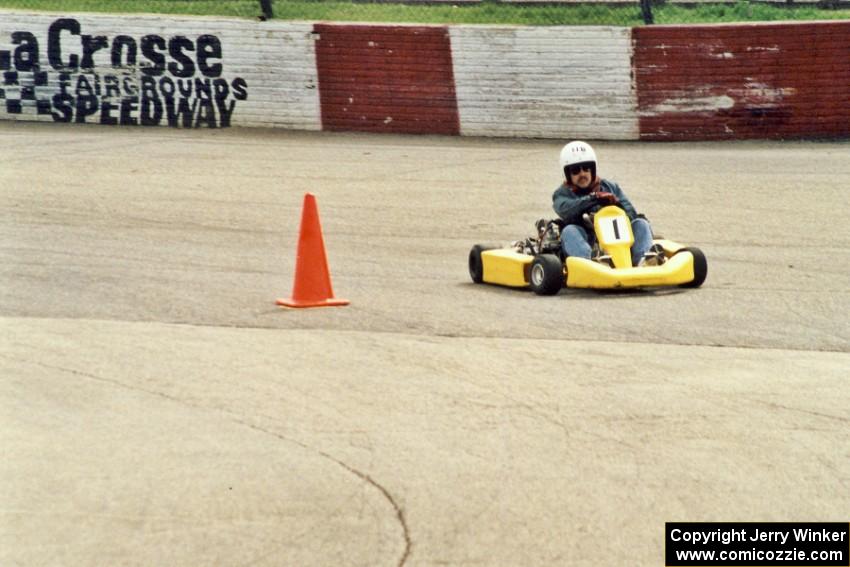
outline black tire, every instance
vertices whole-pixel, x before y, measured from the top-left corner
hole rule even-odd
[[[469,266],[469,273],[471,278],[474,283],[483,283],[483,265],[481,257],[481,253],[485,251],[499,248],[499,246],[482,244],[475,244],[470,251],[468,260]]]
[[[680,285],[680,287],[687,288],[696,288],[701,286],[707,277],[707,260],[703,252],[699,249],[695,247],[688,247],[679,250],[675,253],[689,252],[693,255],[694,261],[694,279],[691,281]]]
[[[531,264],[529,275],[529,281],[532,291],[539,295],[553,295],[558,293],[564,284],[564,275],[563,264],[558,256],[551,254],[542,254],[535,257]]]

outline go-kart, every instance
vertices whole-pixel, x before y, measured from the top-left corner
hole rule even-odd
[[[560,232],[563,228],[562,221],[541,219],[536,223],[537,235],[504,247],[477,244],[472,247],[469,256],[469,273],[474,283],[486,283],[519,288],[529,287],[538,295],[555,295],[565,286],[569,288],[613,289],[662,286],[699,287],[705,280],[707,273],[707,258],[698,248],[685,246],[654,235],[650,256],[638,266],[633,266],[630,248],[634,241],[630,220],[624,210],[614,205],[609,205],[583,217],[591,236],[593,253],[591,259],[570,256],[565,258],[560,245]]]

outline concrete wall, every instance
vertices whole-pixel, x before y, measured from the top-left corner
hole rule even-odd
[[[0,15],[0,119],[40,120],[65,122],[190,127],[269,126],[302,129],[321,129],[312,23],[259,23],[241,20],[144,16],[38,15],[5,12]]]
[[[259,126],[317,130],[566,138],[676,140],[751,138],[844,137],[850,135],[850,22],[699,26],[605,27],[437,26],[267,22],[213,18],[0,13],[0,118],[147,126],[196,127]]]
[[[461,133],[466,135],[527,136],[563,138],[635,139],[638,134],[635,94],[631,77],[631,36],[629,28],[563,26],[551,27],[516,27],[459,26],[451,28],[452,53],[461,121]]]
[[[634,28],[634,62],[641,139],[669,140],[820,137],[850,136],[850,22],[832,22],[697,26],[655,26]]]
[[[444,27],[406,26],[345,25],[316,24],[315,29],[317,33],[316,49],[318,66],[323,128],[329,130],[352,130],[376,132],[459,134],[459,121],[452,62],[452,50],[448,31]]]

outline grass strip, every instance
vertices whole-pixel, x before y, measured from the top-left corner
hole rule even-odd
[[[106,13],[140,13],[182,15],[206,15],[248,17],[257,17],[261,12],[258,0],[0,0],[0,8],[68,13],[83,12]]]
[[[274,17],[280,20],[404,23],[463,24],[501,24],[539,26],[554,25],[603,25],[632,26],[643,25],[638,2],[629,5],[573,4],[520,5],[491,1],[453,4],[399,4],[380,2],[351,2],[332,0],[274,0],[273,5]],[[0,8],[59,12],[144,13],[229,16],[256,18],[261,13],[259,0],[0,0]],[[850,19],[850,9],[833,9],[811,5],[771,5],[743,0],[736,3],[686,5],[666,4],[654,7],[653,13],[656,24],[714,23]]]

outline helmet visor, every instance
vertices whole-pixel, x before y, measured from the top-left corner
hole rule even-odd
[[[571,175],[578,175],[582,170],[592,172],[595,168],[595,162],[589,161],[588,162],[584,162],[573,164],[567,167],[567,172]]]

